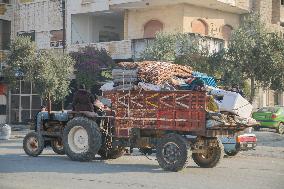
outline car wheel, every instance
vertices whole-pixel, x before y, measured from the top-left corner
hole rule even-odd
[[[260,126],[256,126],[252,128],[255,130],[253,131],[260,131]]]
[[[280,123],[278,127],[278,133],[280,134],[284,134],[284,124],[282,123]]]
[[[235,149],[233,150],[229,150],[231,151],[224,150],[225,154],[229,156],[234,156],[238,154],[240,150],[240,145],[241,144],[237,143]]]

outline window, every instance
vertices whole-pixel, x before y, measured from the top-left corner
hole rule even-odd
[[[229,41],[231,37],[231,32],[232,34],[233,27],[229,25],[224,25],[221,30],[222,32],[222,36],[225,41]]]
[[[281,0],[281,5],[284,5],[284,0]]]
[[[163,30],[163,23],[157,20],[150,20],[152,21],[148,21],[144,26],[144,38],[154,38],[156,33]]]
[[[31,41],[35,41],[35,31],[33,30],[31,31],[22,31],[17,33],[18,36],[23,36],[32,38],[31,39]]]
[[[10,21],[2,20],[0,18],[0,50],[8,50],[9,48],[10,42],[11,36],[10,38],[11,32],[11,23]]]
[[[191,24],[193,34],[194,33],[200,34],[203,35],[208,35],[208,26],[206,22],[200,19],[196,19],[198,20],[194,20]]]
[[[0,0],[0,3],[10,4],[10,0]]]
[[[51,31],[50,32],[51,36],[50,41],[50,47],[63,47],[63,30],[53,30]]]

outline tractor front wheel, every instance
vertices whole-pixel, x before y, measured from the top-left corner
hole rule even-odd
[[[24,137],[23,144],[23,148],[25,152],[27,155],[35,157],[41,154],[44,148],[44,141],[43,137],[36,132],[30,132]]]

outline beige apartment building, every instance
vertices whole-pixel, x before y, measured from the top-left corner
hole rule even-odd
[[[238,27],[241,22],[244,15],[249,14],[253,11],[258,11],[269,28],[279,33],[282,37],[284,33],[284,0],[65,0],[66,6],[66,26],[66,45],[67,51],[75,51],[87,45],[96,46],[100,48],[104,48],[109,51],[113,59],[117,61],[126,60],[135,60],[139,58],[140,54],[153,39],[154,35],[158,31],[177,33],[177,32],[198,34],[204,36],[205,40],[199,45],[207,45],[212,53],[218,51],[226,46],[230,38],[231,32]],[[11,21],[11,36],[22,35],[30,35],[36,43],[39,49],[53,49],[61,51],[63,38],[62,0],[16,0],[12,1],[4,0],[0,2],[0,22],[1,20],[1,6],[9,7],[13,12],[12,16],[7,16]],[[41,101],[34,92],[31,85],[19,82],[19,88],[13,91],[7,92],[7,107],[8,116],[7,121],[12,122],[21,122],[33,117]],[[259,94],[254,103],[254,107],[259,107],[277,104],[284,105],[284,95],[281,93],[276,93],[259,89]]]

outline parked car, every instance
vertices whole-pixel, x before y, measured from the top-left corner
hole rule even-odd
[[[276,129],[278,133],[283,134],[284,132],[284,107],[276,106],[274,107],[265,107],[261,108],[257,111],[252,114],[252,117],[259,122],[259,126],[257,126],[253,129],[258,130],[261,128],[274,128]]]
[[[249,133],[245,133],[247,134],[243,134],[236,137],[224,137],[220,138],[222,143],[224,146],[224,150],[226,155],[230,156],[234,156],[239,153],[238,152],[242,150],[244,151],[249,150],[251,150],[255,148],[257,144],[257,139],[255,134]]]

